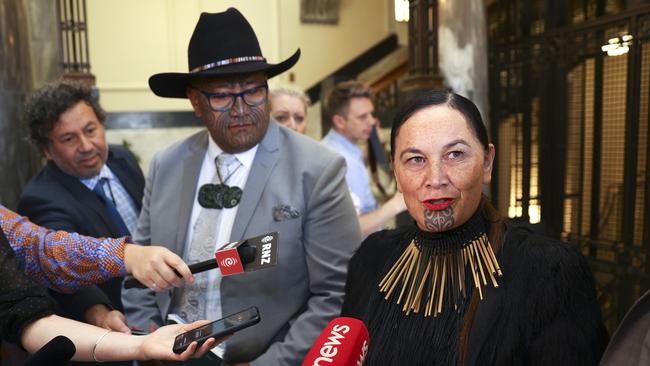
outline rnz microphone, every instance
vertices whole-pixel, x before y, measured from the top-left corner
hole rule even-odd
[[[192,274],[199,273],[220,267],[216,259],[213,258],[208,260],[192,264],[188,266]],[[247,264],[253,262],[255,259],[257,251],[256,248],[244,244],[237,248],[242,263]],[[127,276],[125,279],[123,284],[125,289],[138,288],[146,288],[147,286],[141,283],[135,278],[131,276]],[[179,278],[182,277],[174,268],[174,272]]]
[[[42,365],[59,366],[66,365],[69,360],[73,357],[76,351],[76,348],[73,342],[67,337],[59,335],[51,340],[36,352],[26,359],[22,366],[38,366]]]
[[[326,365],[341,366],[363,366],[367,355],[369,343],[369,337],[367,329],[363,322],[357,319],[348,317],[338,317],[331,321],[321,333],[311,348],[301,366],[322,366]]]

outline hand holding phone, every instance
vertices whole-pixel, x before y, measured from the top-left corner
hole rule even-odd
[[[260,319],[258,308],[254,306],[237,313],[230,315],[179,335],[175,339],[173,348],[173,352],[179,354],[183,352],[193,341],[197,342],[199,347],[210,338],[218,338],[235,333],[237,331],[248,327],[258,323]]]

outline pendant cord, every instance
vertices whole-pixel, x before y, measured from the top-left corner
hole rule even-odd
[[[216,174],[220,182],[217,184],[210,183],[204,184],[200,187],[197,197],[199,203],[203,208],[214,209],[232,208],[238,205],[244,193],[240,187],[227,185],[226,183],[238,170],[242,165],[240,162],[224,180],[221,175],[219,160],[217,160],[216,169]],[[226,168],[229,164],[225,164]]]

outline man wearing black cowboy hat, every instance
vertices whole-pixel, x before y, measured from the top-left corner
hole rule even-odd
[[[249,23],[235,8],[221,13],[201,15],[188,46],[189,73],[165,73],[153,75],[148,82],[158,96],[189,99],[197,115],[208,128],[158,153],[152,161],[135,239],[140,243],[162,242],[189,262],[209,259],[216,248],[226,243],[274,231],[279,232],[279,257],[277,267],[222,278],[218,270],[196,275],[196,283],[174,292],[154,292],[156,283],[148,284],[151,289],[124,290],[123,300],[129,324],[149,328],[152,323],[160,325],[168,313],[176,313],[190,321],[196,318],[216,319],[251,306],[258,306],[261,316],[261,323],[237,333],[226,342],[224,359],[230,363],[247,363],[263,365],[298,365],[327,322],[340,313],[348,260],[361,240],[356,214],[345,183],[345,162],[342,158],[311,139],[282,127],[270,119],[267,104],[267,79],[287,70],[298,61],[299,51],[279,64],[268,64],[262,55],[256,36]]]

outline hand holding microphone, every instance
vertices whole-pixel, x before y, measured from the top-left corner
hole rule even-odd
[[[127,278],[124,282],[124,287],[128,289],[136,287],[143,288],[149,287],[155,291],[163,290],[172,286],[178,286],[182,285],[181,279],[192,283],[194,274],[221,267],[222,275],[229,275],[262,269],[277,265],[278,247],[278,232],[273,232],[240,241],[227,244],[217,250],[214,258],[187,266],[180,257],[165,248],[159,247],[142,247],[135,245],[136,253],[141,248],[153,249],[152,248],[164,249],[158,253],[158,260],[149,259],[151,269],[147,270],[142,268],[147,266],[140,263],[137,272],[129,268],[127,262],[127,270],[133,274],[133,278]],[[127,249],[125,249],[125,263],[127,256]]]
[[[324,329],[314,343],[303,362],[301,366],[319,366],[323,365],[336,366],[363,366],[367,355],[369,344],[369,337],[367,328],[362,321],[354,318],[346,317],[339,317],[331,321]]]
[[[194,281],[191,270],[183,261],[180,257],[166,248],[159,246],[143,246],[135,244],[126,244],[124,251],[124,260],[126,269],[134,278],[130,279],[134,284],[141,283],[143,287],[149,287],[155,290],[163,290],[175,286],[182,286],[183,280],[190,283]]]

